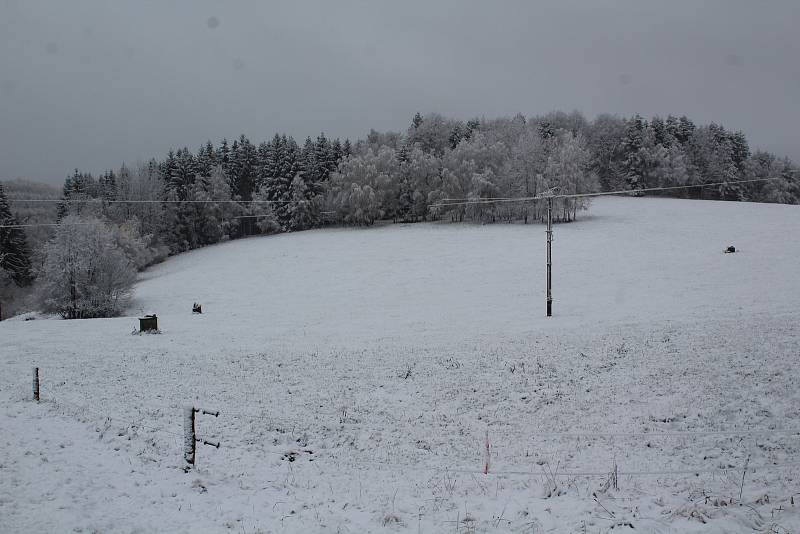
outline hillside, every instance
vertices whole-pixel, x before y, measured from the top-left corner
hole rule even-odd
[[[143,273],[129,317],[87,321],[15,320],[0,323],[0,426],[8,430],[0,440],[0,513],[12,530],[144,530],[278,532],[571,532],[604,532],[623,525],[647,532],[793,531],[799,528],[800,460],[797,437],[799,411],[800,295],[800,210],[795,206],[660,199],[602,198],[578,222],[556,226],[554,248],[554,318],[544,318],[545,229],[539,225],[392,225],[367,230],[331,229],[233,241],[180,255]],[[220,411],[220,417],[198,416],[199,434],[222,443],[219,449],[199,445],[197,469],[181,472],[182,407],[191,404]],[[158,313],[161,335],[130,335],[142,313]],[[32,366],[43,368],[42,404],[28,402]],[[203,315],[190,314],[194,301],[203,303]],[[489,473],[484,475],[487,435],[490,451]],[[739,253],[721,253],[731,243]]]

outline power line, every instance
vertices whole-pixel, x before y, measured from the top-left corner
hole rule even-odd
[[[767,178],[717,182],[697,184],[599,192],[564,194],[542,195],[523,197],[493,197],[470,199],[454,199],[448,198],[442,199],[439,203],[430,205],[429,208],[439,208],[457,206],[525,202],[550,199],[568,199],[581,198],[675,190],[761,182],[779,179],[786,177],[772,177]],[[58,203],[113,204],[206,204],[210,203],[233,204],[290,204],[309,203],[309,200],[161,200],[109,200],[93,199],[8,199],[12,202],[41,203]],[[39,223],[35,224],[0,225],[0,228],[19,228],[59,226],[59,223]],[[261,217],[261,215],[231,217],[232,219]],[[72,223],[71,226],[88,223]],[[335,212],[322,212],[326,214]]]
[[[17,228],[40,227],[55,227],[63,225],[60,223],[37,223],[33,224],[29,224],[7,225],[0,225],[0,228]],[[65,224],[62,226],[73,226],[90,225],[94,223],[72,223],[70,224]]]
[[[698,184],[690,184],[674,186],[658,187],[600,192],[565,194],[541,195],[522,197],[496,197],[467,199],[454,199],[448,198],[442,199],[439,203],[429,206],[432,208],[478,204],[506,203],[515,202],[522,202],[551,199],[564,199],[640,193],[707,187],[748,183],[763,182],[784,178],[785,177],[773,177],[766,178],[717,182]]]
[[[161,200],[156,199],[150,200],[110,200],[98,198],[84,198],[80,199],[9,199],[10,203],[16,202],[35,203],[73,203],[96,204],[203,204],[211,203],[234,204],[280,204],[307,203],[312,202],[309,200],[237,200],[223,199],[217,200],[213,199],[205,200],[171,200],[167,199]]]
[[[430,205],[430,207],[438,207],[482,203],[521,202],[539,200],[550,198],[576,198],[673,190],[759,182],[781,179],[786,177],[772,177],[755,179],[715,182],[699,184],[691,184],[672,186],[597,192],[566,194],[540,195],[521,197],[481,197],[473,199],[465,198],[461,199],[449,198],[442,199],[439,203]],[[233,204],[288,204],[313,202],[310,200],[233,200],[229,199],[187,200],[152,199],[132,200],[112,200],[97,198],[69,199],[16,199],[8,198],[9,202],[42,203],[66,203],[103,204],[202,204],[212,203]]]
[[[41,227],[75,226],[88,225],[93,224],[91,223],[33,223],[31,224],[4,225],[0,225],[0,228],[18,228]],[[272,214],[260,214],[256,215],[248,215],[236,216],[224,218],[225,220],[244,219],[272,217]],[[325,214],[330,212],[321,212]]]

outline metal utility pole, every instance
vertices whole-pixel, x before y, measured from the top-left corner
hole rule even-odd
[[[552,196],[547,199],[548,203],[547,210],[547,276],[546,299],[546,313],[547,317],[552,316],[552,267],[551,248],[553,232],[552,231],[552,213],[553,199]]]

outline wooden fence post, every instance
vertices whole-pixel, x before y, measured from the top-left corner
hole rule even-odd
[[[197,410],[193,407],[186,407],[184,410],[184,459],[186,463],[185,469],[187,471],[193,467],[195,463],[196,434],[195,421],[195,415]]]
[[[215,442],[204,439],[198,439],[196,435],[196,414],[200,413],[217,417],[219,416],[219,411],[213,411],[191,407],[184,408],[184,457],[186,464],[183,471],[188,472],[196,463],[196,444],[198,441],[204,444],[219,448],[220,444],[219,441]]]
[[[33,399],[38,402],[40,399],[40,388],[39,371],[39,367],[34,367],[33,374]]]
[[[485,449],[485,453],[484,474],[488,474],[490,469],[491,454],[490,449],[490,445],[488,431],[487,429],[486,434]]]

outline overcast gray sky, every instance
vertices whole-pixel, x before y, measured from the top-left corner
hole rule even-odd
[[[203,0],[0,0],[0,179],[26,177],[58,184],[74,168],[95,172],[163,155],[171,147],[197,148],[202,142],[245,134],[256,143],[282,131],[299,139],[324,131],[331,137],[363,137],[369,130],[406,129],[414,112],[436,111],[461,118],[580,110],[590,118],[603,111],[625,115],[684,114],[701,123],[715,121],[746,133],[752,145],[800,160],[800,0],[687,0],[419,1],[253,1],[219,2]]]

